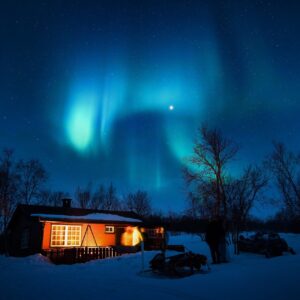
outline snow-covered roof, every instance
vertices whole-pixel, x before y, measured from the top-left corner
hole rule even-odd
[[[114,214],[98,213],[94,213],[78,216],[67,215],[49,214],[41,214],[37,213],[35,214],[31,214],[32,217],[38,217],[53,220],[69,220],[76,221],[74,220],[95,221],[106,221],[119,222],[138,223],[142,222],[141,220],[132,218],[125,217],[118,215]]]

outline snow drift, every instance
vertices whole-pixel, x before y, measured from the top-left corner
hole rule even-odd
[[[283,256],[267,259],[261,255],[243,253],[238,256],[231,255],[231,262],[227,264],[213,265],[209,274],[198,274],[180,279],[160,278],[152,276],[150,272],[141,272],[142,265],[140,253],[127,255],[111,259],[92,261],[84,264],[66,265],[52,265],[44,256],[36,255],[24,258],[17,258],[0,256],[0,300],[17,299],[112,299],[137,299],[154,300],[161,299],[165,300],[178,299],[201,299],[205,300],[216,299],[279,299],[299,299],[300,293],[300,286],[299,282],[300,274],[300,235],[292,234],[282,235],[296,251],[296,255],[287,254]],[[185,244],[191,251],[209,256],[208,246],[197,236],[184,234],[170,237],[170,243],[177,244]],[[145,267],[157,252],[145,252]]]

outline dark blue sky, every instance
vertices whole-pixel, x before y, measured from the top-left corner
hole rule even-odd
[[[138,188],[149,191],[154,205],[166,211],[183,209],[185,205],[185,187],[181,174],[184,158],[190,154],[197,127],[203,122],[223,130],[225,134],[241,145],[239,156],[232,169],[238,171],[248,163],[259,163],[270,150],[272,139],[284,141],[293,151],[300,148],[299,134],[300,42],[299,1],[178,1],[174,0],[164,1],[100,1],[2,1],[0,12],[0,137],[0,146],[13,148],[17,157],[40,159],[50,174],[49,184],[56,190],[66,190],[72,193],[77,185],[86,185],[90,180],[95,184],[113,182],[121,195]]]

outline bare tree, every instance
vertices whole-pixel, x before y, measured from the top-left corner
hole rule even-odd
[[[61,202],[64,197],[66,197],[66,193],[59,191],[44,190],[40,192],[38,199],[38,203],[41,205],[60,206],[63,204]]]
[[[8,243],[7,234],[7,227],[10,219],[16,206],[17,202],[17,191],[18,183],[19,179],[15,170],[15,162],[13,159],[13,150],[4,150],[2,156],[0,159],[0,232],[3,232],[4,242],[4,250],[6,254],[8,247],[7,241]]]
[[[288,151],[283,143],[273,142],[273,151],[266,161],[266,165],[272,173],[279,191],[281,193],[285,207],[285,210],[288,218],[294,218],[300,216],[300,157],[290,151]]]
[[[1,227],[1,231],[5,231],[6,228],[17,203],[17,191],[18,183],[19,179],[16,173],[15,167],[15,163],[13,159],[13,150],[4,150],[0,162],[0,209]]]
[[[75,197],[80,207],[85,209],[90,207],[90,205],[92,198],[92,187],[90,183],[89,183],[86,188],[77,187],[77,189],[75,193]]]
[[[249,216],[250,210],[253,208],[254,204],[263,188],[268,184],[268,179],[262,169],[258,167],[249,166],[249,167],[245,169],[244,173],[240,179],[232,180],[226,187],[226,192],[229,205],[229,216],[231,221],[232,227],[232,235],[235,247],[235,253],[238,254],[237,241],[242,228],[245,224]],[[259,199],[263,200],[263,196]]]
[[[105,193],[105,197],[102,206],[101,204],[101,209],[108,210],[119,210],[120,208],[120,203],[116,193],[116,189],[113,185],[112,182]]]
[[[187,207],[185,211],[185,215],[186,215],[194,220],[199,218],[205,215],[203,212],[203,206],[202,206],[200,201],[195,193],[190,192],[188,193],[187,202]]]
[[[150,200],[148,196],[147,192],[138,190],[136,193],[131,193],[127,195],[126,200],[126,205],[128,209],[136,213],[141,216],[148,216],[150,215],[152,210]]]
[[[93,195],[92,200],[91,198],[90,208],[95,209],[99,209],[103,208],[103,206],[105,199],[105,187],[101,184],[98,189]]]
[[[32,201],[38,197],[41,191],[42,186],[45,182],[47,178],[46,172],[44,168],[40,162],[36,160],[30,160],[26,162],[22,160],[17,163],[17,172],[20,180],[18,189],[21,202],[29,205]]]
[[[199,131],[199,135],[195,142],[192,156],[187,160],[192,167],[184,169],[184,175],[188,184],[195,184],[196,196],[202,200],[206,199],[209,203],[213,203],[213,215],[223,215],[226,219],[227,215],[227,203],[225,187],[227,174],[226,173],[226,167],[232,160],[237,153],[238,147],[231,141],[223,136],[221,132],[215,129],[209,129],[205,126],[203,126]],[[205,189],[205,193],[203,193],[202,189]]]
[[[188,199],[188,207],[189,215],[192,215],[194,219],[197,218],[208,219],[214,216],[219,215],[216,211],[216,185],[214,181],[205,181],[204,180],[197,182],[197,183],[192,192],[189,192]]]

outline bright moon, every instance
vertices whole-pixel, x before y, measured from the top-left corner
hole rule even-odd
[[[174,106],[172,105],[170,105],[169,108],[169,110],[172,110],[170,111],[174,110]]]

